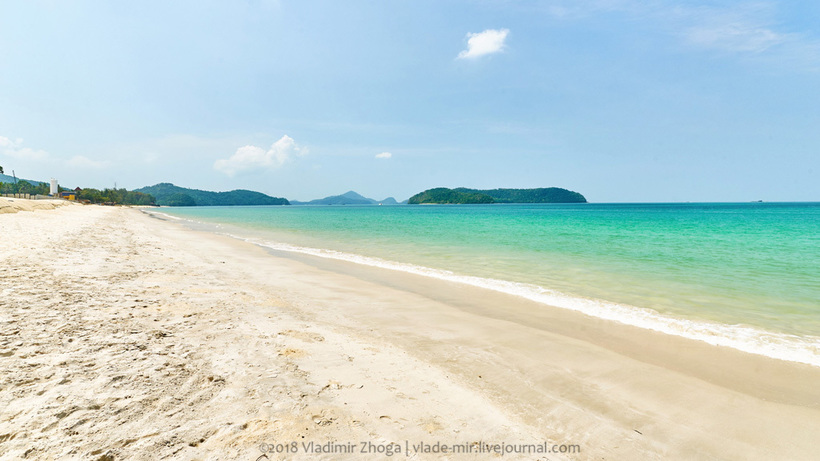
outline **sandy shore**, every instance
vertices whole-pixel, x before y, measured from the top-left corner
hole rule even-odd
[[[73,206],[0,216],[0,459],[259,459],[263,448],[268,459],[788,459],[817,459],[820,433],[820,369],[770,359],[623,326],[472,287],[336,261],[268,251],[246,243],[185,228],[125,207]],[[518,455],[479,453],[475,442],[537,445],[581,452]],[[471,455],[415,452],[423,441],[428,451],[443,446],[473,447]],[[335,453],[308,453],[312,444]]]
[[[73,205],[78,205],[75,203],[60,199],[54,199],[34,200],[0,197],[0,214],[8,214],[24,211],[52,210],[60,206]]]

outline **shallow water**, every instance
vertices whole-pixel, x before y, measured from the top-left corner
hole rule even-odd
[[[214,226],[214,230],[282,250],[303,252],[459,281],[502,291],[634,325],[781,358],[820,365],[820,203],[745,203],[741,204],[568,204],[444,206],[226,207],[164,208],[160,212]]]

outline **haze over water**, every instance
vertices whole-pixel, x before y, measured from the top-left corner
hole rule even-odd
[[[580,204],[459,206],[225,207],[166,208],[161,211],[182,218],[220,225],[219,231],[288,251],[299,251],[443,277],[473,276],[468,282],[619,321],[787,359],[820,364],[820,203],[744,203],[740,204]],[[309,249],[334,250],[343,254],[318,252]]]

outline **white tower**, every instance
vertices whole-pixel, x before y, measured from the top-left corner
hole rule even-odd
[[[58,195],[59,188],[58,187],[58,182],[55,178],[51,178],[50,183],[50,195],[54,196]]]

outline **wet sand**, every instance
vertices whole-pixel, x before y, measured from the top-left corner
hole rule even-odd
[[[387,459],[387,449],[415,459],[500,459],[496,453],[478,453],[478,443],[543,444],[575,453],[506,455],[501,459],[816,459],[820,425],[820,369],[762,357],[613,323],[482,289],[386,270],[302,255],[274,252],[230,238],[197,231],[126,208],[76,206],[0,216],[0,459],[257,459],[265,449],[268,459]],[[413,451],[422,442],[462,447],[472,454],[447,454]],[[335,452],[308,453],[309,442]]]

